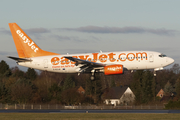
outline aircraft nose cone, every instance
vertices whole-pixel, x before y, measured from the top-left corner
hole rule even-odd
[[[168,58],[168,62],[171,64],[174,63],[174,59],[170,58]]]

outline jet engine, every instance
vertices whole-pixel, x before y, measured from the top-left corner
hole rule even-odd
[[[109,66],[105,66],[104,69],[104,74],[107,75],[119,74],[123,74],[124,73],[123,69],[123,65],[107,65]]]

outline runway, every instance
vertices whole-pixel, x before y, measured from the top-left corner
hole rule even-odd
[[[180,110],[49,110],[51,109],[45,110],[24,110],[20,109],[18,110],[0,110],[0,113],[180,113]]]

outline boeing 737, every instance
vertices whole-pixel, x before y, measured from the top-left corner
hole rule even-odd
[[[78,73],[78,75],[81,73],[91,73],[91,80],[95,80],[95,73],[102,72],[106,75],[121,74],[123,74],[125,70],[136,70],[153,69],[154,71],[161,70],[166,66],[167,66],[173,63],[175,61],[171,58],[165,55],[158,52],[150,51],[131,51],[109,52],[104,52],[100,51],[99,53],[74,54],[65,54],[63,55],[55,53],[42,50],[16,23],[9,23],[9,25],[14,41],[17,51],[19,57],[15,57],[9,56],[8,57],[16,61],[18,65],[45,71],[64,73]]]

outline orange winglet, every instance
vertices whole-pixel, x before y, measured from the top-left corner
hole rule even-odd
[[[59,55],[59,54],[51,52],[45,51],[38,47],[34,41],[15,23],[9,23],[9,25],[14,41],[18,54],[20,58],[26,58],[35,57],[42,56],[55,55]]]

